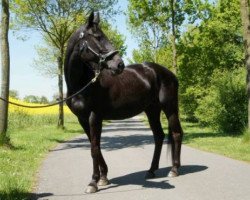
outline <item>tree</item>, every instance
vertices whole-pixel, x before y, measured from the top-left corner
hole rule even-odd
[[[57,48],[56,48],[46,40],[44,38],[44,43],[36,46],[35,47],[37,55],[36,57],[33,61],[32,67],[33,67],[38,71],[40,75],[51,78],[57,78],[58,74],[57,59],[58,52]]]
[[[30,95],[26,95],[23,100],[26,102],[31,103],[38,103],[45,104],[49,103],[48,99],[44,96],[38,97],[40,96]]]
[[[9,24],[9,0],[2,0],[1,3],[1,55],[2,59],[1,66],[2,73],[1,86],[1,97],[7,100],[9,99],[9,77],[10,67],[9,46],[8,38]],[[0,142],[6,142],[7,138],[6,131],[7,131],[8,117],[8,104],[0,100]]]
[[[23,100],[26,102],[31,103],[39,103],[39,97],[34,95],[29,95],[25,96]]]
[[[128,11],[128,20],[132,33],[136,36],[139,41],[140,50],[141,48],[147,52],[142,52],[143,56],[148,55],[149,56],[148,60],[151,60],[158,63],[157,51],[165,40],[164,35],[164,31],[168,29],[168,26],[165,24],[168,17],[167,15],[168,13],[163,10],[164,6],[164,2],[156,0],[150,1],[142,0],[144,1],[129,0]],[[163,31],[163,26],[165,28]],[[138,57],[138,52],[136,56]]]
[[[180,41],[179,39],[178,47],[180,55],[179,66],[180,94],[181,104],[186,115],[190,119],[195,120],[194,114],[203,98],[210,95],[210,89],[212,86],[211,78],[215,76],[218,70],[226,73],[229,72],[234,73],[235,70],[244,66],[243,51],[242,29],[240,16],[239,1],[237,0],[219,0],[216,4],[208,6],[208,8],[206,12],[208,16],[195,26],[190,26],[186,32],[182,34]]]
[[[35,60],[34,58],[33,66],[41,75],[52,78],[55,78],[58,74],[57,65],[56,67],[58,51],[47,39],[44,39],[44,43],[36,46],[37,56]],[[119,52],[120,55],[124,55],[127,47],[124,45],[125,41],[125,37],[121,34],[119,33],[117,29],[112,27],[111,24],[106,21],[102,20],[101,27],[105,34],[110,40],[114,46]]]
[[[176,0],[170,0],[170,7],[171,19],[171,23],[172,39],[172,44],[173,56],[173,60],[172,64],[174,71],[175,74],[177,74],[177,58],[176,41],[176,36],[177,38],[176,31],[176,20],[177,22],[176,18],[177,10],[176,5],[177,7]]]
[[[241,16],[243,28],[243,34],[245,50],[245,62],[247,73],[247,86],[248,104],[248,129],[250,129],[250,13],[249,8],[250,10],[249,4],[249,0],[240,0],[240,4]]]
[[[211,76],[211,86],[206,89],[208,94],[201,98],[199,101],[195,111],[195,115],[198,120],[200,124],[208,126],[217,131],[226,133],[227,134],[234,134],[236,135],[240,133],[245,129],[247,121],[247,102],[245,86],[245,80],[246,72],[243,67],[233,70],[223,70],[217,69]]]
[[[39,100],[39,103],[46,104],[50,103],[49,102],[48,100],[45,96],[41,96]]]
[[[19,94],[17,90],[9,90],[9,97],[16,98],[14,99],[19,99]]]
[[[106,11],[106,15],[109,15],[113,13],[112,10],[113,6],[117,1],[108,0],[106,1],[97,0],[93,1],[71,0],[50,0],[46,1],[42,0],[15,0],[13,6],[13,10],[15,14],[15,21],[17,26],[24,28],[32,29],[40,31],[44,39],[58,51],[56,56],[58,77],[59,100],[63,100],[63,60],[65,52],[65,47],[67,42],[69,38],[73,32],[82,22],[85,14],[92,8],[97,9],[101,11]],[[64,126],[64,120],[63,103],[59,103],[59,110],[58,127],[63,128]]]
[[[159,52],[164,48],[168,49],[168,53],[171,46],[172,54],[172,59],[171,59],[173,71],[177,74],[178,68],[177,63],[178,53],[177,44],[179,39],[185,23],[189,22],[193,23],[204,15],[203,10],[197,8],[201,8],[201,5],[207,4],[207,1],[197,0],[193,1],[187,0],[165,0],[163,1],[157,0],[144,1],[130,0],[129,3],[128,13],[129,23],[133,32],[140,38],[140,49],[148,51],[146,52],[141,52],[142,56],[140,57],[145,57],[145,55],[149,55],[149,60],[153,59],[154,62],[160,62]],[[139,57],[139,51],[135,51],[135,57]],[[165,63],[165,65],[169,66],[169,63]]]

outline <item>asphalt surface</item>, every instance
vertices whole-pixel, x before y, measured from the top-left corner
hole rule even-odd
[[[38,180],[36,189],[34,190],[33,199],[46,200],[108,200],[112,199],[119,200],[149,200],[153,199],[190,200],[250,200],[250,164],[243,162],[234,160],[218,155],[197,150],[183,145],[182,152],[182,166],[180,170],[180,176],[176,178],[168,178],[167,175],[170,169],[171,164],[167,150],[167,144],[164,145],[160,163],[160,169],[156,172],[157,178],[149,180],[144,180],[145,172],[149,168],[152,158],[154,145],[151,130],[146,127],[137,117],[122,121],[115,121],[103,129],[102,140],[102,151],[109,168],[108,178],[112,184],[99,188],[98,192],[94,194],[86,194],[83,192],[91,179],[92,171],[92,161],[90,153],[90,145],[85,135],[80,136],[69,141],[61,144],[55,149],[51,151],[46,159],[45,159],[38,175]]]

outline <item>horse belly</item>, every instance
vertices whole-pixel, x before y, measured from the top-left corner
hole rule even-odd
[[[106,113],[104,117],[104,119],[108,120],[112,120],[123,119],[129,118],[139,114],[144,111],[145,108],[143,107],[128,106],[130,105],[126,106],[125,106],[121,108],[113,109]]]
[[[148,94],[142,97],[137,99],[130,98],[132,99],[126,99],[124,102],[124,99],[119,101],[119,100],[112,102],[112,103],[105,113],[105,118],[110,119],[123,119],[132,117],[139,114],[145,110],[153,101],[153,97]]]

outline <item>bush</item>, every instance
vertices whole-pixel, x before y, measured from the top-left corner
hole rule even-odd
[[[198,102],[205,94],[205,90],[202,88],[198,86],[191,86],[190,88],[189,86],[183,94],[181,94],[180,99],[181,112],[184,116],[186,121],[195,122],[197,122],[198,121],[196,116],[195,115],[195,110],[196,110],[198,106]]]
[[[247,101],[245,77],[246,77],[244,68],[240,68],[232,71],[220,71],[216,70],[213,74],[211,80],[211,85],[206,96],[202,98],[198,101],[198,106],[195,112],[195,116],[203,125],[207,125],[219,131],[227,133],[240,133],[244,128],[247,122]]]

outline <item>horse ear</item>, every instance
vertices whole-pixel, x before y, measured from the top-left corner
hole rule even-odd
[[[88,18],[87,25],[86,27],[89,28],[93,26],[94,22],[94,11],[92,11]]]
[[[98,25],[100,21],[100,16],[98,11],[97,13],[94,17],[94,18],[93,22],[97,25]]]

